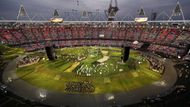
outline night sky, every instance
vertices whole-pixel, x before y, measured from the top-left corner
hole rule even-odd
[[[77,0],[1,0],[0,3],[0,19],[16,19],[17,13],[18,15],[19,5],[23,4],[27,11],[30,17],[32,18],[32,17],[37,20],[37,18],[42,16],[48,19],[52,16],[52,13],[54,9],[58,9],[60,14],[60,16],[65,17],[64,14],[66,11],[70,11],[73,9],[80,11],[85,11],[83,10],[95,12],[97,8],[98,9],[102,12],[108,8],[110,0],[78,0],[79,2],[79,7],[77,4]],[[158,13],[159,14],[163,11],[164,11],[169,15],[171,15],[172,11],[174,8],[176,4],[177,0],[118,0],[119,9],[120,9],[118,13],[118,19],[121,19],[126,16],[131,16],[135,17],[137,14],[138,9],[143,6],[144,9],[146,13],[146,15],[150,16],[151,12],[154,11]],[[186,19],[190,19],[190,0],[179,0],[183,10]]]

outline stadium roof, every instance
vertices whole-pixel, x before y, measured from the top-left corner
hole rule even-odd
[[[0,15],[1,19],[16,19],[15,15],[16,17],[20,5],[23,4],[27,11],[28,11],[28,15],[31,17],[38,16],[42,17],[42,16],[48,19],[52,16],[52,12],[53,12],[55,8],[59,10],[60,16],[64,16],[65,11],[79,10],[84,11],[84,10],[89,11],[94,11],[98,10],[103,11],[108,8],[109,2],[110,0],[61,0],[30,0],[24,1],[26,0],[21,1],[17,0],[1,0],[0,7]],[[175,0],[126,0],[119,0],[118,3],[120,10],[118,14],[118,19],[122,19],[123,17],[127,15],[135,17],[136,14],[140,7],[143,6],[144,10],[149,17],[150,15],[152,10],[156,12],[160,13],[165,10],[165,13],[169,14],[169,17],[172,13],[172,9],[174,9],[176,5],[177,1]],[[190,2],[189,0],[180,0],[181,7],[183,8],[184,12],[185,19],[190,19],[190,11],[188,11],[190,8],[189,6]]]

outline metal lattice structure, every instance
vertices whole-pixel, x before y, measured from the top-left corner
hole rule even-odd
[[[19,11],[17,16],[17,20],[19,20],[20,17],[27,17],[30,21],[31,19],[28,14],[26,10],[23,5],[20,5]]]
[[[112,2],[110,2],[108,10],[105,11],[106,17],[107,15],[107,20],[110,21],[114,21],[117,13],[119,10],[117,0],[115,0],[115,6],[113,6],[113,0],[110,1]]]
[[[182,7],[181,6],[179,1],[178,1],[175,8],[173,9],[172,14],[169,19],[169,20],[173,20],[171,19],[176,16],[181,16],[183,21],[184,19],[185,21],[185,19]]]

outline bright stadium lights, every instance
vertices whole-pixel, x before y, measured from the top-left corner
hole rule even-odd
[[[148,21],[148,17],[137,17],[139,18],[135,18],[135,22],[140,23],[147,22]]]
[[[100,38],[104,38],[104,34],[100,34],[99,36]]]
[[[148,17],[146,17],[145,12],[142,6],[138,12],[138,16],[135,18],[135,22],[140,23],[144,23],[148,21]]]
[[[51,17],[50,22],[55,23],[62,23],[63,22],[63,18],[52,18]]]
[[[50,19],[50,22],[55,23],[62,23],[63,22],[63,18],[61,18],[60,19],[59,14],[57,9],[55,9],[53,14],[53,18]]]

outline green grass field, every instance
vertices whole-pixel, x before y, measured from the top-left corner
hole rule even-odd
[[[78,81],[91,81],[95,87],[95,91],[93,94],[109,93],[118,92],[122,92],[132,90],[149,84],[160,79],[161,75],[149,69],[149,62],[144,58],[136,51],[131,51],[129,60],[125,63],[122,63],[121,56],[122,51],[120,48],[104,47],[77,47],[73,48],[65,48],[56,50],[58,58],[57,60],[52,62],[46,59],[48,57],[43,58],[39,63],[32,65],[26,67],[18,68],[16,74],[22,79],[35,86],[42,88],[66,93],[64,89],[66,88],[65,86],[66,82],[73,81],[77,82]],[[36,55],[40,55],[36,52],[31,54]],[[101,59],[104,62],[97,62]],[[104,57],[109,58],[105,60]],[[42,58],[43,55],[40,54]],[[101,53],[106,52],[108,53]]]
[[[2,53],[0,54],[2,54],[2,58],[4,58],[1,60],[5,61],[9,61],[14,59],[20,55],[23,55],[25,51],[23,50],[25,49],[17,48],[12,48],[4,45],[0,45],[0,49]]]

